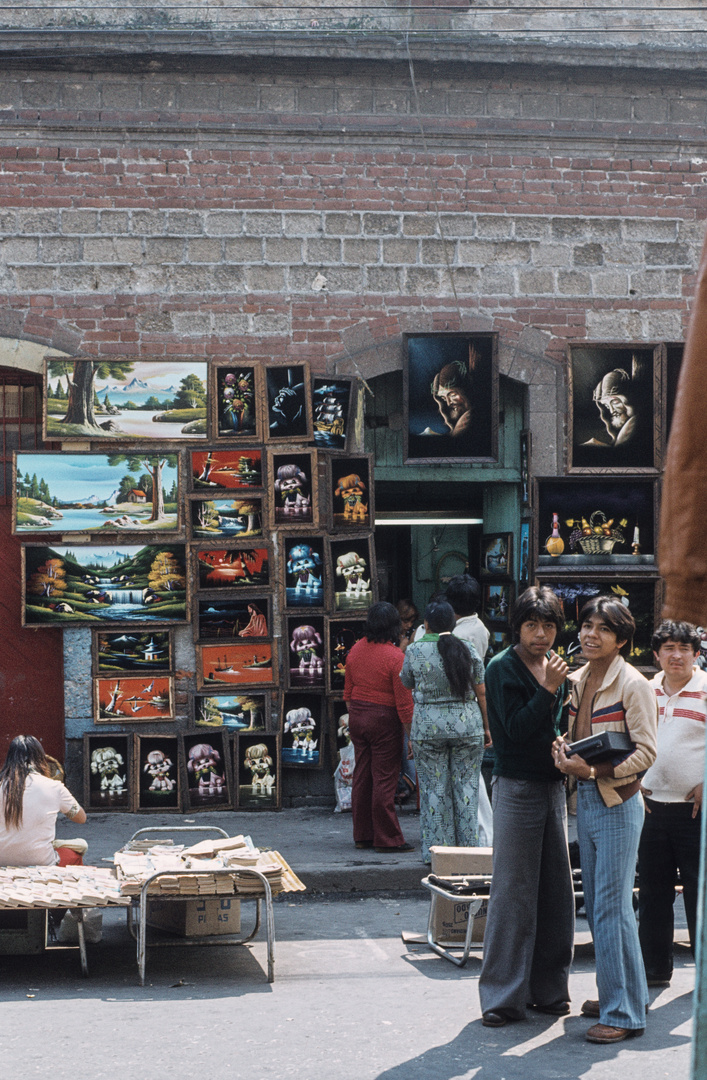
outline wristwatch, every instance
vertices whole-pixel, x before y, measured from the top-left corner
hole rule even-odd
[[[594,766],[591,766],[589,775],[588,779],[594,781],[596,781],[597,777],[596,776],[596,770]]]

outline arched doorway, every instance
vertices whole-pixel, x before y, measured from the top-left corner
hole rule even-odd
[[[33,734],[41,740],[47,752],[63,761],[64,745],[63,639],[61,631],[52,629],[31,630],[21,626],[21,538],[12,535],[13,451],[42,449],[42,377],[38,371],[37,352],[47,350],[31,343],[9,342],[5,338],[0,345],[0,360],[10,365],[0,367],[0,749],[2,758],[9,742],[18,734]],[[26,355],[22,355],[23,345],[27,346]]]

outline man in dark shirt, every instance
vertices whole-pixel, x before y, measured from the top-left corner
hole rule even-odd
[[[496,760],[492,785],[494,828],[493,874],[479,988],[483,1025],[495,1028],[525,1018],[527,1006],[553,1016],[569,1013],[569,973],[573,952],[574,924],[574,898],[567,843],[565,786],[558,781],[552,755],[552,743],[561,730],[567,701],[567,664],[551,649],[564,619],[559,599],[547,586],[528,588],[518,599],[511,618],[515,644],[491,660],[486,673],[488,716]]]

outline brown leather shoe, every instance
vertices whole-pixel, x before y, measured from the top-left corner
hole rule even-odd
[[[582,1004],[581,1011],[581,1015],[591,1018],[599,1018],[600,1014],[600,1005],[599,1000],[588,999]]]
[[[644,1029],[628,1029],[606,1025],[598,1023],[594,1025],[586,1032],[585,1036],[586,1040],[593,1043],[606,1044],[611,1044],[620,1042],[633,1037],[637,1037],[643,1035]]]

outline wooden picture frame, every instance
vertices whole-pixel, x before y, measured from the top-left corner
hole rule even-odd
[[[520,432],[520,479],[521,483],[520,496],[521,513],[530,513],[532,509],[533,490],[532,475],[532,434],[530,430],[526,429]]]
[[[661,467],[663,450],[662,411],[662,347],[645,344],[596,344],[571,345],[569,352],[568,465],[569,473],[603,474],[654,473]]]
[[[282,800],[281,745],[281,737],[279,733],[237,734],[233,740],[233,767],[236,808],[241,811],[280,810]]]
[[[515,597],[515,586],[513,581],[498,581],[484,580],[482,587],[482,600],[484,621],[489,624],[499,624],[505,626],[509,625],[511,612]]]
[[[278,655],[277,640],[261,641],[251,643],[242,642],[229,644],[196,645],[197,666],[196,675],[197,686],[199,690],[229,687],[277,687],[279,680]]]
[[[185,812],[232,810],[233,805],[228,735],[225,731],[214,729],[208,731],[202,730],[192,732],[181,733],[181,759],[183,767],[183,799]]]
[[[263,392],[261,385],[261,366],[250,362],[215,361],[210,365],[212,410],[211,419],[214,438],[238,445],[261,441]]]
[[[135,808],[137,812],[176,812],[182,810],[182,771],[180,757],[180,741],[178,735],[136,734],[134,738],[134,764]]]
[[[93,715],[95,724],[112,724],[155,723],[174,721],[176,717],[175,710],[174,679],[168,674],[152,674],[139,676],[118,674],[111,676],[93,677]]]
[[[195,597],[195,602],[193,623],[195,641],[204,644],[228,642],[267,640],[273,637],[272,606],[272,596],[268,593],[261,593],[254,595],[237,595],[232,598],[217,594],[217,598],[210,598],[201,594]]]
[[[518,573],[519,592],[524,591],[528,587],[531,577],[531,566],[533,566],[533,553],[531,527],[531,520],[521,520],[520,527],[519,560]]]
[[[281,744],[281,760],[283,769],[319,769],[323,767],[324,761],[325,735],[328,717],[325,694],[313,692],[287,691],[282,697]]]
[[[133,738],[131,733],[86,733],[83,737],[83,805],[87,812],[132,812],[134,807]]]
[[[642,571],[655,573],[659,510],[658,501],[659,481],[652,476],[616,477],[603,475],[594,477],[558,477],[538,478],[535,485],[537,566],[539,570],[573,574],[603,570],[620,574]]]
[[[630,656],[625,657],[629,662],[640,669],[648,671],[655,669],[651,640],[654,629],[660,619],[662,588],[659,579],[645,575],[594,575],[560,576],[545,572],[537,573],[536,578],[538,584],[549,585],[560,599],[565,617],[563,628],[557,637],[554,648],[574,671],[586,662],[582,657],[579,645],[579,614],[584,603],[595,596],[606,595],[626,603],[635,619],[637,628]]]
[[[148,360],[133,356],[113,356],[101,359],[56,357],[48,356],[44,360],[43,405],[43,441],[80,442],[92,441],[131,442],[146,440],[164,442],[189,442],[208,439],[209,395],[208,364],[204,359],[166,358]],[[65,382],[69,393],[62,397]],[[101,412],[96,411],[96,399]]]
[[[403,415],[404,461],[408,463],[431,464],[449,464],[498,461],[499,398],[497,333],[463,334],[405,334],[405,352],[403,374]]]
[[[311,442],[313,437],[311,385],[309,363],[264,364],[264,425],[263,432],[265,441],[290,443]]]
[[[112,546],[50,545],[22,544],[22,626],[54,626],[87,624],[92,628],[120,626],[124,621],[130,624],[171,625],[187,623],[190,617],[190,599],[189,576],[186,569],[186,548],[184,544],[120,545],[121,551]]]
[[[327,664],[325,619],[323,614],[308,613],[301,615],[288,615],[285,621],[286,637],[283,641],[283,650],[285,661],[285,687],[290,690],[307,690],[324,691],[326,687],[326,672]]]
[[[512,577],[513,567],[513,532],[502,532],[500,533],[484,533],[481,538],[480,571],[482,578],[494,578],[503,579]]]
[[[310,532],[316,530],[319,520],[319,481],[316,450],[298,447],[268,451],[268,469],[272,481],[270,495],[270,521],[273,528],[283,528],[289,532],[296,531]]]
[[[196,541],[222,540],[226,541],[259,539],[267,536],[269,524],[268,511],[268,500],[263,493],[251,494],[238,492],[224,497],[214,496],[191,495],[186,502],[188,519],[187,524],[190,537]]]
[[[337,538],[327,539],[328,558],[327,562],[328,574],[333,596],[333,610],[337,613],[345,613],[367,610],[377,597],[377,583],[374,546],[370,534],[360,536],[352,535],[341,539]]]
[[[193,720],[195,729],[206,730],[221,728],[236,733],[245,733],[268,732],[272,730],[273,693],[267,690],[239,690],[233,694],[224,688],[225,693],[220,690],[193,695]]]
[[[227,590],[233,592],[264,590],[270,588],[272,577],[272,552],[270,544],[260,541],[235,543],[231,542],[213,546],[203,542],[191,545],[194,562],[194,574],[199,592]]]
[[[220,447],[189,451],[189,489],[196,494],[214,495],[226,497],[233,492],[245,492],[249,494],[264,491],[267,487],[267,468],[266,457],[263,446],[246,446],[227,449]]]
[[[356,394],[356,380],[352,377],[330,377],[313,375],[311,381],[312,387],[313,440],[316,447],[323,450],[345,451],[355,422]]]
[[[173,633],[169,630],[146,630],[138,625],[135,629],[124,629],[119,631],[97,630],[92,631],[92,672],[94,676],[147,675],[154,673],[169,673],[173,671]]]
[[[366,616],[358,616],[330,617],[326,619],[327,642],[327,691],[331,694],[343,695],[345,682],[345,664],[348,653],[355,642],[365,636]]]
[[[281,558],[282,607],[288,614],[304,611],[323,611],[327,608],[329,575],[327,565],[324,536],[320,535],[298,535],[280,534]]]
[[[375,521],[373,468],[373,454],[361,454],[359,455],[328,455],[327,460],[327,488],[330,530],[337,533],[372,529]]]
[[[135,452],[116,454],[32,451],[14,451],[13,458],[12,534],[16,535],[35,534],[85,537],[91,535],[103,537],[117,535],[155,539],[182,533],[181,507],[183,500],[182,455],[177,451],[156,454]],[[143,469],[154,485],[146,494],[132,472]]]
[[[664,346],[665,351],[663,389],[663,420],[661,425],[664,437],[664,442],[666,446],[670,435],[674,410],[684,353],[684,343],[670,343]]]

